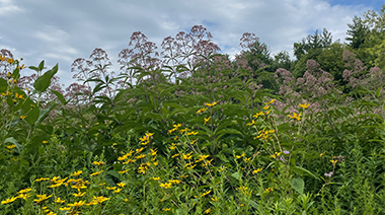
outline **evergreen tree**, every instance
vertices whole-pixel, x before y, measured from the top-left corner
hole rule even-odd
[[[356,16],[354,16],[353,20],[353,24],[348,24],[348,27],[351,28],[347,30],[347,35],[351,36],[350,37],[346,37],[346,40],[351,42],[348,45],[354,49],[357,49],[361,47],[364,43],[368,32],[368,27],[364,25],[362,19]]]

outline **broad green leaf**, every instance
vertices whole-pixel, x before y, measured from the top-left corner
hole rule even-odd
[[[320,180],[319,178],[312,173],[310,171],[298,166],[295,166],[291,167],[292,170],[297,173],[305,173],[314,178],[318,180]]]
[[[21,69],[17,68],[13,71],[12,76],[15,80],[18,80],[20,77],[20,70]]]
[[[294,189],[300,194],[302,195],[304,191],[304,182],[302,178],[292,178],[290,182],[290,183],[293,188]]]
[[[8,84],[6,80],[2,78],[0,78],[0,93],[5,93],[8,87]]]
[[[56,64],[52,69],[44,73],[42,76],[38,77],[33,86],[34,86],[35,90],[36,90],[39,92],[43,92],[50,86],[52,77],[57,73],[58,69],[58,64]],[[39,66],[40,68],[40,65]]]
[[[64,97],[60,92],[53,90],[50,91],[55,94],[58,98],[60,102],[64,105],[68,104],[67,103]]]
[[[117,171],[113,170],[111,170],[107,172],[107,175],[115,176],[114,177],[119,179],[120,177],[120,176]]]
[[[38,70],[41,71],[44,69],[44,60],[42,61],[41,62],[38,67]]]
[[[34,125],[37,120],[38,120],[40,112],[40,108],[38,107],[34,107],[27,115],[25,119],[24,120],[30,125]]]
[[[240,180],[241,177],[239,173],[237,172],[236,172],[231,175],[231,176],[238,180]]]

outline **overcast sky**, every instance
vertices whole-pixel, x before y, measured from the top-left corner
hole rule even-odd
[[[174,37],[180,31],[189,31],[193,25],[203,25],[212,34],[214,42],[220,47],[222,52],[233,56],[241,50],[239,46],[241,36],[245,32],[255,33],[258,38],[269,46],[273,55],[285,49],[293,58],[293,43],[300,41],[309,34],[313,34],[317,28],[320,32],[324,27],[333,34],[333,42],[338,39],[345,43],[347,24],[352,22],[354,15],[361,16],[369,10],[378,11],[385,4],[385,0],[232,0],[143,0],[139,1],[131,0],[60,0],[0,0],[0,49],[9,49],[16,59],[24,58],[23,63],[29,66],[36,66],[44,59],[49,70],[59,62],[59,70],[58,74],[62,81],[67,87],[72,81],[71,65],[77,57],[88,60],[90,55],[95,48],[101,48],[106,51],[113,65],[109,70],[119,73],[118,55],[121,50],[128,48],[129,39],[133,32],[140,31],[146,35],[149,41],[155,42],[159,48],[164,38],[168,36]],[[30,75],[35,71],[24,69],[21,75]]]

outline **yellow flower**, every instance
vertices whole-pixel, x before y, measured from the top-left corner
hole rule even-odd
[[[204,118],[204,125],[210,120],[211,116],[207,118]]]
[[[111,190],[115,190],[117,188],[115,187],[106,187],[106,189]]]
[[[72,174],[70,175],[73,176],[79,176],[82,172],[82,170],[78,170],[80,171],[75,172]]]
[[[263,107],[264,110],[266,110],[270,108],[270,106],[267,106]]]
[[[105,164],[106,163],[99,161],[101,162],[95,161],[94,160],[93,164],[99,166],[101,166]]]
[[[146,155],[144,154],[140,154],[142,155],[139,155],[134,158],[139,159],[146,157]]]
[[[154,177],[152,178],[156,181],[160,180],[160,177]]]
[[[188,136],[193,135],[197,135],[199,133],[197,132],[190,132],[186,134]]]
[[[288,116],[293,119],[297,119],[299,122],[301,118],[300,119],[301,114],[300,112],[297,116],[297,113],[293,112],[293,116],[289,115]]]
[[[5,146],[9,149],[11,149],[16,147],[17,146],[13,144],[9,146]]]
[[[136,154],[137,154],[143,151],[145,149],[143,147],[139,149],[136,149]]]
[[[80,202],[70,203],[72,204],[67,204],[67,206],[79,208],[77,207],[80,207],[85,204],[85,201],[78,201]]]
[[[333,163],[332,164],[338,163],[337,162],[337,160],[331,160],[329,161]]]
[[[209,208],[206,210],[205,211],[206,214],[210,213],[211,209],[212,208]]]
[[[258,169],[253,171],[253,174],[259,173],[263,168],[258,168]]]
[[[23,120],[27,117],[26,116],[22,116],[24,115],[20,116],[20,119]]]
[[[250,126],[255,124],[255,121],[253,119],[252,122],[247,124],[247,126]]]
[[[185,129],[181,129],[180,132],[181,133],[185,133],[190,129],[186,128]]]
[[[109,198],[101,196],[97,197],[94,196],[93,198],[95,198],[93,199],[99,203],[101,203],[105,201],[109,200]]]
[[[261,111],[262,112],[257,113],[254,115],[253,116],[253,117],[258,118],[259,115],[263,115],[265,114]]]
[[[273,103],[276,99],[272,99],[270,102],[266,103],[265,104],[265,105],[269,105]]]
[[[161,182],[160,187],[166,188],[164,189],[171,188],[172,183],[162,183]]]
[[[211,103],[207,103],[204,105],[211,107],[217,104],[217,102],[212,102],[214,103],[209,104]]]
[[[99,203],[97,201],[93,200],[87,204],[85,204],[89,206],[96,205]]]
[[[173,158],[179,156],[179,154],[175,154],[171,157]]]
[[[163,208],[164,211],[170,211],[172,209],[170,208]]]
[[[49,142],[47,141],[42,141],[43,144],[47,144]]]
[[[207,195],[212,191],[210,190],[206,192],[201,195],[201,197],[203,197]]]
[[[182,157],[182,158],[186,160],[190,160],[192,158],[191,153],[192,155],[192,152],[188,154],[184,154],[183,152]]]
[[[283,152],[281,152],[277,153],[276,151],[275,154],[274,154],[269,157],[276,158]]]
[[[208,109],[206,108],[202,108],[200,109],[195,113],[200,113],[206,111]]]
[[[117,184],[119,187],[123,187],[127,184],[125,182],[121,182]]]
[[[66,200],[61,200],[59,196],[55,201],[54,199],[54,202],[59,203],[64,203],[65,201]]]
[[[48,178],[42,178],[38,179],[35,179],[35,182],[46,181],[51,179]]]
[[[2,205],[14,202],[17,198],[18,197],[13,197],[9,199],[4,200],[6,201],[1,201],[1,205]]]
[[[243,158],[241,157],[245,156],[244,152],[241,156],[236,156],[238,159]]]
[[[179,180],[169,180],[170,183],[178,184],[182,181]]]
[[[325,153],[327,151],[325,151],[319,155],[321,156],[319,157],[322,157]]]
[[[119,193],[122,189],[123,188],[120,188],[113,191],[115,193]]]
[[[71,210],[71,207],[62,207],[58,209],[61,211],[67,211]]]
[[[30,188],[26,188],[26,189],[21,190],[17,193],[20,194],[21,194],[29,192],[33,189]]]
[[[85,192],[82,193],[80,192],[79,193],[75,193],[71,194],[74,195],[76,197],[81,197],[85,195],[87,193]]]
[[[13,62],[13,59],[10,58],[6,61],[10,64],[14,63]]]
[[[151,151],[151,155],[154,156],[157,154],[157,149],[154,150],[150,149]]]
[[[90,176],[95,176],[100,174],[104,171],[102,169],[101,171],[90,174]]]
[[[211,200],[215,202],[218,201],[218,197],[214,197],[210,199],[213,199]]]
[[[305,103],[304,104],[300,104],[298,105],[304,109],[308,108],[309,106],[309,104]]]
[[[31,196],[28,194],[20,194],[16,197],[19,198],[25,199],[29,197]]]
[[[49,199],[51,196],[52,198],[52,195],[46,196],[46,194],[42,194],[44,195],[35,195],[40,199],[35,199],[34,201],[38,203],[38,204],[43,201]]]
[[[25,69],[26,67],[23,63],[22,66],[18,67],[20,69]]]
[[[123,174],[129,171],[128,168],[127,170],[119,171],[119,173]]]
[[[274,190],[273,189],[272,187],[268,188],[262,193],[268,193]]]
[[[175,128],[170,130],[168,132],[170,135],[172,132],[178,130]]]
[[[60,186],[64,183],[62,182],[61,182],[48,186],[48,188],[55,188]]]

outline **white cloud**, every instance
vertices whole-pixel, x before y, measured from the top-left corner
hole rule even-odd
[[[23,10],[17,6],[13,4],[11,0],[0,0],[0,16],[5,16],[11,13],[14,13],[19,11],[22,12]]]
[[[8,29],[0,32],[0,48],[8,47],[17,59],[23,56],[25,64],[36,66],[43,58],[50,69],[59,62],[61,80],[68,86],[70,82],[71,72],[71,65],[75,59],[82,58],[87,59],[95,48],[101,48],[106,51],[113,65],[110,69],[119,74],[118,54],[121,50],[127,48],[132,32],[141,31],[160,48],[164,37],[176,35],[180,31],[189,31],[194,24],[202,24],[214,36],[213,41],[219,45],[223,53],[227,53],[233,56],[241,50],[239,46],[241,36],[245,32],[255,33],[259,39],[270,47],[273,55],[283,50],[288,51],[293,58],[293,43],[300,41],[311,32],[325,28],[332,33],[333,41],[340,39],[344,43],[348,24],[352,22],[354,15],[361,15],[369,9],[380,9],[362,5],[333,5],[331,0],[272,0],[268,1],[256,0],[214,0],[210,1],[198,0],[194,1],[190,0],[180,1],[175,0],[153,1],[134,1],[112,0],[107,3],[100,0],[89,0],[81,1],[69,0],[65,1],[29,0],[12,1],[8,0],[0,0],[0,15],[3,19],[0,23],[0,29]],[[8,11],[23,11],[22,15],[15,13]]]

